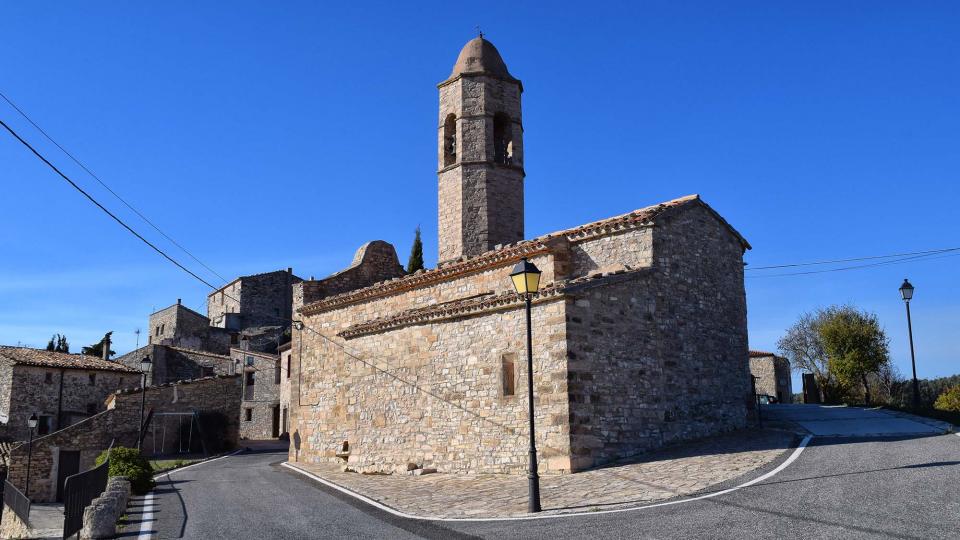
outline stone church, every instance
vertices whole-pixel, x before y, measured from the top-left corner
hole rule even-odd
[[[291,348],[291,460],[340,463],[360,472],[405,471],[408,463],[456,473],[525,473],[527,465],[527,413],[524,302],[514,291],[508,274],[523,256],[542,269],[541,287],[532,307],[536,431],[541,473],[576,472],[672,443],[746,426],[751,405],[743,263],[747,241],[696,194],[531,239],[524,239],[522,86],[490,42],[478,36],[464,46],[449,77],[440,84],[438,128],[439,267],[405,275],[392,246],[380,240],[363,245],[348,268],[325,279],[294,284],[294,317],[304,324],[295,326]]]

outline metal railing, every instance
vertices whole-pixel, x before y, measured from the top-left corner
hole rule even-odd
[[[24,524],[28,523],[31,505],[30,499],[24,495],[21,491],[8,480],[4,480],[3,499],[5,505],[9,507]]]
[[[64,489],[64,516],[63,539],[68,538],[81,530],[83,523],[83,512],[93,499],[101,495],[106,490],[109,470],[111,444],[108,450],[108,457],[102,464],[86,471],[68,477],[65,482]]]

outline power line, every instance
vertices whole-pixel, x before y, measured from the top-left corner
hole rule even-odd
[[[138,233],[95,199],[56,167],[4,122],[0,119],[0,124],[23,145],[74,188],[132,234],[155,251],[184,271],[212,289],[217,288],[184,266],[165,252]]]
[[[830,260],[776,265],[757,267],[748,267],[744,270],[750,271],[774,269],[819,265],[843,263],[869,260],[884,259],[917,255],[931,255],[955,251],[960,251],[960,247],[947,248],[924,251],[911,252],[894,254]]]
[[[849,266],[845,267],[821,270],[816,270],[775,274],[765,274],[745,276],[749,279],[780,277],[817,274],[844,271],[893,264],[899,264],[919,260],[927,260],[944,258],[958,256],[960,253],[954,253],[943,255],[943,251],[938,252],[929,253],[892,260],[866,264]],[[949,252],[954,250],[945,250]]]
[[[34,121],[8,97],[0,90],[0,96],[24,118],[32,125],[48,140],[58,148],[109,192],[117,199],[165,238],[195,261],[220,279],[225,283],[229,281],[198,258],[168,235],[144,215],[124,199],[87,167],[49,135],[49,134]]]
[[[450,401],[441,396],[381,367],[375,363],[368,361],[349,351],[345,345],[341,344],[319,331],[299,321],[284,317],[262,313],[268,317],[288,323],[300,323],[302,328],[310,331],[329,343],[341,349],[345,355],[372,368],[380,373],[388,376],[397,381],[438,400],[486,422],[495,425],[508,431],[515,435],[517,430]],[[37,157],[83,195],[128,231],[176,266],[213,290],[220,290],[187,268],[150,242],[105,207],[75,183],[22,138],[1,119],[0,124]],[[238,300],[224,292],[225,296],[234,301]]]

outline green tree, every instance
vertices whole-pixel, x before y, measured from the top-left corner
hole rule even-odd
[[[415,238],[411,250],[406,271],[409,273],[413,273],[424,268],[423,251],[423,245],[421,239],[421,231],[419,225],[415,232]]]
[[[69,353],[69,345],[66,339],[66,337],[60,334],[54,334],[51,338],[47,345],[46,350],[56,352]]]
[[[850,306],[833,306],[824,311],[818,327],[821,342],[827,357],[829,370],[844,387],[853,388],[862,385],[866,404],[871,405],[871,376],[877,376],[890,365],[888,339],[883,330],[876,315]]]
[[[101,341],[93,345],[82,348],[82,354],[87,355],[101,357],[103,356],[103,348],[105,343],[112,334],[112,331],[107,333]],[[117,353],[111,349],[108,353],[107,358],[109,358]]]
[[[934,404],[934,408],[939,410],[953,412],[960,412],[960,384],[959,384],[950,388],[938,396]]]

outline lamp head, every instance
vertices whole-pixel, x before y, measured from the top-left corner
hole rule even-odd
[[[145,373],[149,372],[152,363],[150,358],[148,354],[141,360],[140,364],[141,372]]]
[[[38,423],[38,418],[36,413],[33,413],[30,417],[27,422],[30,429],[33,429],[37,427]]]
[[[902,285],[900,286],[899,290],[904,301],[908,302],[913,298],[914,288],[905,277]]]
[[[515,266],[510,276],[513,282],[514,287],[517,293],[522,294],[531,294],[536,293],[539,287],[541,272],[534,264],[529,262],[525,256]]]

